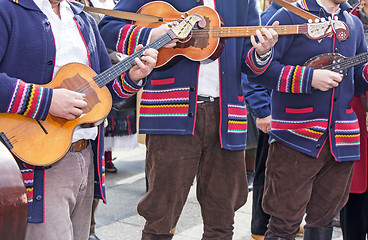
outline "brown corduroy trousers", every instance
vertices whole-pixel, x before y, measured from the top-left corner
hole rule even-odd
[[[248,190],[247,183],[244,151],[230,151],[221,149],[219,135],[219,102],[214,102],[197,104],[197,115],[194,135],[147,135],[147,149],[146,170],[149,188],[148,192],[138,205],[138,213],[147,220],[141,235],[143,240],[171,240],[178,220],[195,177],[197,178],[197,198],[200,204],[204,228],[203,239],[231,240],[233,234],[234,212],[246,202]]]
[[[305,228],[331,228],[333,219],[347,201],[350,187],[353,167],[353,162],[336,162],[330,152],[329,141],[327,141],[318,158],[311,157],[290,148],[278,142],[272,143],[270,147],[266,167],[265,186],[263,200],[263,210],[271,216],[269,222],[267,231],[265,235],[279,237],[287,239],[294,239],[298,231],[304,215],[306,212],[306,223]]]

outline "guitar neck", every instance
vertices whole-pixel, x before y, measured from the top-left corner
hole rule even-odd
[[[256,34],[256,30],[261,30],[261,28],[265,28],[268,29],[272,28],[273,29],[280,35],[301,34],[305,34],[307,31],[307,26],[303,25],[282,25],[280,26],[259,26],[237,27],[222,27],[216,28],[211,31],[212,36],[215,37],[249,37],[253,35],[255,36]]]
[[[362,53],[352,57],[344,58],[341,63],[341,67],[347,69],[348,69],[354,66],[358,65],[362,63],[368,62],[368,52],[363,52],[365,53]]]
[[[169,31],[158,39],[153,42],[152,42],[141,49],[135,52],[131,55],[125,58],[121,61],[112,67],[106,70],[93,78],[96,83],[100,88],[104,86],[122,74],[127,71],[136,64],[134,60],[136,58],[140,58],[143,54],[143,52],[149,48],[152,48],[157,50],[159,49],[168,43],[176,37],[174,33],[171,31]]]

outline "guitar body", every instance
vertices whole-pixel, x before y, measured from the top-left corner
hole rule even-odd
[[[27,216],[28,208],[26,191],[20,171],[13,157],[6,147],[2,144],[0,144],[0,162],[1,166],[0,171],[0,231],[1,239],[10,240],[24,240],[27,223]]]
[[[81,116],[71,121],[53,116],[49,114],[45,120],[40,122],[47,133],[41,127],[36,120],[18,114],[0,113],[0,132],[3,132],[12,145],[11,152],[17,157],[23,161],[32,165],[39,166],[46,166],[55,162],[64,156],[70,147],[74,128],[79,125],[99,122],[107,116],[111,108],[112,101],[111,96],[106,86],[101,88],[94,82],[93,77],[97,75],[90,67],[77,63],[72,63],[64,66],[59,70],[53,81],[42,87],[53,88],[64,88],[86,94],[85,100],[88,104]]]
[[[202,30],[197,24],[193,28],[193,30],[201,29],[200,33],[195,33],[194,31],[185,39],[179,40],[176,47],[168,49],[164,48],[159,49],[158,61],[157,62],[156,67],[161,67],[177,56],[184,56],[194,61],[200,61],[209,58],[216,59],[221,53],[223,49],[223,43],[221,42],[219,37],[212,37],[210,33],[211,29],[217,28],[221,27],[221,21],[220,17],[216,11],[209,7],[203,6],[199,6],[192,9],[187,12],[179,12],[171,5],[165,2],[159,1],[155,1],[146,4],[139,9],[138,13],[158,16],[162,16],[166,19],[172,20],[181,19],[188,14],[190,15],[197,14],[203,17],[206,21],[206,25]],[[133,24],[145,27],[149,27],[156,28],[164,23],[157,23],[141,22],[135,21]]]

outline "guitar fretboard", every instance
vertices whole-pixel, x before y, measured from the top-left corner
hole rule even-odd
[[[145,50],[149,48],[152,48],[157,50],[159,49],[168,43],[175,38],[175,34],[171,31],[169,31],[158,39],[139,50],[135,52],[131,55],[127,57],[112,67],[106,70],[93,78],[96,83],[100,88],[104,86],[108,83],[127,71],[136,64],[134,60],[136,58],[140,58]]]
[[[341,65],[342,67],[347,69],[354,66],[358,65],[362,63],[364,63],[368,61],[368,52],[365,52],[352,57],[346,58],[341,61]]]
[[[260,30],[262,28],[270,29],[271,28],[275,30],[279,35],[299,34],[303,34],[307,30],[306,26],[302,25],[283,25],[281,26],[265,26],[261,27],[257,26],[253,27],[223,27],[215,28],[210,30],[210,33],[212,37],[248,37],[252,35],[256,35],[256,30]]]

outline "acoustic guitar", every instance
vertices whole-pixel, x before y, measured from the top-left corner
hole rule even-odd
[[[113,80],[128,70],[135,65],[134,59],[141,56],[146,49],[150,48],[159,49],[172,40],[176,38],[183,39],[187,37],[194,25],[204,26],[204,19],[198,15],[194,14],[187,17],[158,39],[136,52],[126,58],[122,61],[98,75],[90,67],[77,63],[71,63],[64,66],[58,71],[54,79],[50,83],[42,86],[48,88],[64,88],[86,94],[85,100],[88,104],[84,110],[82,115],[71,121],[53,116],[49,114],[44,121],[40,121],[17,114],[3,113],[0,114],[0,139],[13,154],[21,160],[32,165],[41,166],[46,166],[55,162],[64,156],[70,147],[73,131],[77,125],[99,122],[104,119],[108,114],[111,108],[112,100],[106,84]]]
[[[144,5],[136,12],[138,13],[158,16],[163,18],[165,22],[155,23],[134,21],[133,24],[145,27],[157,27],[166,22],[170,22],[182,19],[186,15],[197,14],[203,17],[206,22],[205,27],[196,26],[192,29],[191,33],[187,38],[179,40],[175,48],[164,48],[160,49],[156,68],[161,67],[166,64],[175,57],[181,56],[196,61],[200,61],[209,58],[213,60],[220,56],[223,49],[223,38],[230,37],[249,37],[256,34],[256,30],[263,28],[272,28],[280,35],[303,34],[309,38],[317,40],[330,36],[336,31],[336,35],[339,40],[343,41],[347,39],[349,35],[349,30],[345,23],[341,21],[328,21],[316,23],[308,23],[300,25],[281,25],[272,27],[270,26],[255,26],[233,27],[224,27],[221,18],[217,12],[211,8],[206,6],[199,6],[192,9],[187,12],[179,12],[171,5],[165,2],[159,1],[154,1]]]

